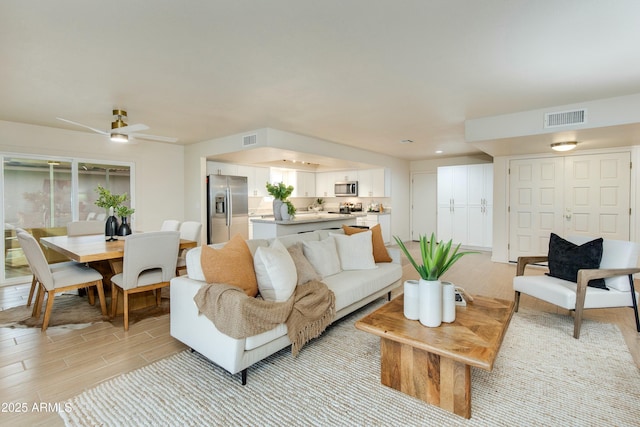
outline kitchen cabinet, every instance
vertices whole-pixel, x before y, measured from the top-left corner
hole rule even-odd
[[[294,171],[295,183],[290,185],[294,185],[294,190],[291,197],[315,197],[316,191],[316,180],[315,173],[311,172],[301,171]]]
[[[335,182],[352,181],[357,181],[358,179],[358,171],[356,170],[346,170],[342,171],[336,171],[334,172],[334,176]]]
[[[356,220],[356,224],[362,226],[366,226],[370,228],[378,224],[380,225],[382,235],[385,245],[391,244],[391,225],[390,214],[368,214],[365,216],[358,216]]]
[[[437,179],[437,239],[445,241],[452,240],[456,244],[489,248],[492,244],[493,180],[493,164],[477,164],[439,167]]]
[[[315,190],[316,197],[322,198],[327,197],[334,197],[334,188],[335,180],[333,172],[319,172],[315,174],[316,186],[316,192]]]
[[[218,162],[214,162],[208,161],[207,164],[207,175],[238,175],[238,166],[234,164]]]
[[[376,169],[367,169],[358,171],[358,183],[359,189],[358,193],[359,197],[390,197],[390,174],[388,174],[384,168],[378,168]]]
[[[266,167],[258,167],[239,165],[237,167],[237,176],[247,176],[248,192],[248,196],[253,197],[263,197],[268,195],[266,188],[266,184],[270,179],[270,170]]]

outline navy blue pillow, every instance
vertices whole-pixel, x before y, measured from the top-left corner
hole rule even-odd
[[[583,244],[579,246],[562,238],[554,233],[551,233],[549,244],[548,262],[549,270],[548,275],[573,282],[577,282],[577,274],[579,269],[595,269],[599,268],[602,256],[603,248],[603,239],[599,238]],[[588,286],[594,287],[607,290],[604,279],[595,279],[588,282]]]

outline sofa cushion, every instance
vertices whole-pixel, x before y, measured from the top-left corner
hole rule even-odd
[[[303,241],[303,250],[304,254],[322,278],[341,272],[341,266],[336,247],[335,240],[332,236],[326,239],[315,241]]]
[[[603,239],[601,238],[587,242],[581,245],[577,245],[562,238],[554,233],[551,233],[549,244],[548,263],[550,276],[573,282],[577,282],[577,274],[579,269],[595,269],[599,268],[603,250]],[[596,279],[589,281],[588,286],[604,289],[606,289],[605,283],[603,279]]]
[[[337,250],[342,270],[360,270],[375,269],[376,265],[374,260],[371,233],[368,229],[366,232],[351,235],[337,234],[332,235],[335,240]]]
[[[316,232],[305,232],[307,233],[294,234],[290,235],[280,236],[276,239],[280,240],[283,245],[287,248],[296,243],[306,241],[316,241],[320,240],[320,235]]]
[[[390,256],[384,243],[384,240],[382,236],[380,223],[370,228],[372,235],[373,255],[376,263],[392,262],[392,258]],[[354,227],[350,227],[346,225],[343,225],[343,230],[345,234],[350,235],[358,233],[365,232],[366,229]]]
[[[203,274],[207,283],[222,283],[240,287],[248,296],[255,297],[258,292],[258,288],[252,255],[243,237],[239,235],[236,235],[220,249],[215,249],[208,246],[203,246],[201,253],[201,261]]]
[[[202,268],[201,260],[202,246],[188,250],[186,257],[187,274],[190,279],[201,281],[206,281]],[[259,246],[268,246],[269,244],[266,239],[252,239],[246,241],[248,247],[253,255]],[[210,248],[219,249],[223,248],[226,243],[219,243],[208,245]]]
[[[287,248],[296,268],[297,278],[297,285],[301,285],[312,280],[321,280],[321,278],[313,266],[305,256],[303,250],[303,246],[301,242],[299,242]]]
[[[297,283],[297,278],[296,267],[289,253],[282,243],[277,239],[268,247],[261,247],[257,248],[253,261],[260,295],[267,301],[286,301],[290,298],[294,291]]]
[[[326,277],[321,280],[334,292],[336,299],[336,312],[387,287],[402,277],[402,268],[400,264],[392,263],[379,263],[377,269],[373,270],[355,270],[343,271],[337,274]]]

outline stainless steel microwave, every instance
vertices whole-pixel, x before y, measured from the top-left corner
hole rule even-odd
[[[336,197],[358,197],[358,181],[348,181],[346,182],[336,182],[335,184],[334,193]]]

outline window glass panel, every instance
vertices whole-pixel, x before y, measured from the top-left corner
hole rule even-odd
[[[99,219],[103,220],[108,213],[106,210],[95,205],[98,195],[95,189],[100,185],[116,194],[128,193],[129,198],[124,204],[130,207],[131,203],[130,180],[130,167],[125,165],[113,165],[98,163],[93,163],[81,162],[78,166],[78,183],[79,219],[84,220]]]

